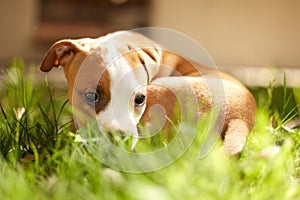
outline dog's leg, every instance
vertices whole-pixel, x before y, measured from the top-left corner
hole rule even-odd
[[[236,155],[240,153],[245,145],[247,136],[249,132],[249,129],[247,124],[244,120],[240,119],[231,119],[228,124],[227,127],[227,131],[226,129],[224,140],[223,147],[226,152],[232,155]]]

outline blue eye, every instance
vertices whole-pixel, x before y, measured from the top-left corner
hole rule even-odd
[[[135,106],[140,106],[144,105],[146,97],[144,96],[146,95],[141,94],[137,94],[139,95],[136,95],[134,100],[135,104]]]
[[[94,105],[99,102],[99,95],[95,92],[88,92],[84,94],[84,98],[86,102],[90,105]]]

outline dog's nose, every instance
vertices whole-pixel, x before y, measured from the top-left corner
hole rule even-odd
[[[126,131],[118,130],[114,130],[112,131],[108,131],[104,132],[107,134],[105,135],[108,135],[110,140],[113,141],[111,140],[117,139],[117,137],[123,140],[124,139],[128,136],[132,136],[132,134],[128,133],[124,132]]]
[[[133,150],[136,145],[137,142],[140,137],[139,131],[137,129],[138,135],[139,136],[134,135],[130,133],[127,133],[121,130],[115,130],[113,131],[108,131],[104,132],[106,133],[105,135],[110,142],[114,144],[118,145],[118,141],[119,143],[121,139],[123,142],[128,136],[133,137],[131,141],[130,151],[131,150]]]

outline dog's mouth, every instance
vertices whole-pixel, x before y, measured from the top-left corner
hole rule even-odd
[[[145,138],[145,136],[140,130],[137,126],[136,126],[129,131],[104,127],[99,125],[99,123],[95,120],[89,120],[89,123],[85,124],[81,124],[78,120],[74,120],[74,124],[77,130],[78,135],[80,136],[80,140],[82,140],[84,144],[85,143],[91,142],[93,143],[99,141],[105,141],[110,143],[113,145],[132,151],[135,147],[137,143],[140,138]]]
[[[138,135],[136,136],[132,134],[129,134],[121,130],[117,130],[113,131],[108,131],[102,132],[103,136],[107,138],[113,145],[126,147],[124,148],[127,149],[126,146],[130,146],[129,150],[133,151],[138,141],[138,139],[143,137],[142,134],[139,133],[139,131],[138,131]]]

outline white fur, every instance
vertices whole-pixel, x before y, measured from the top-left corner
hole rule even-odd
[[[123,53],[128,53],[129,51],[127,44],[123,42],[123,47],[117,40],[111,39],[120,35],[124,36],[127,33],[126,37],[130,37],[133,35],[129,32],[118,32],[99,38],[98,41],[98,45],[94,50],[100,55],[104,62],[110,77],[110,87],[111,99],[105,109],[98,113],[96,117],[100,128],[106,131],[114,131],[118,130],[132,135],[134,139],[132,146],[133,148],[138,138],[137,122],[138,123],[146,107],[146,103],[140,108],[138,113],[135,112],[134,98],[138,91],[146,95],[146,89],[149,73],[152,74],[152,78],[158,71],[159,62],[157,63],[142,51],[141,48],[148,47],[157,48],[159,47],[149,40],[147,46],[138,46],[141,44],[130,43],[131,47],[135,48],[143,56],[148,72],[146,70],[142,64],[134,69],[128,63],[122,54]],[[161,51],[159,48],[155,55],[157,61],[160,61]]]
[[[102,56],[105,60],[111,83],[110,82],[111,88],[110,86],[111,99],[105,109],[98,113],[96,117],[100,127],[106,131],[113,131],[120,130],[125,133],[132,134],[136,139],[138,136],[137,123],[138,123],[146,106],[144,105],[141,113],[137,115],[134,111],[134,97],[137,92],[141,92],[146,93],[146,87],[140,87],[147,84],[147,74],[143,67],[141,66],[135,69],[135,72],[122,55],[118,51],[113,43],[108,43],[104,44],[106,48],[101,47],[102,51],[106,49],[110,51],[103,51]],[[139,77],[142,81],[137,80],[136,74],[143,77]]]

